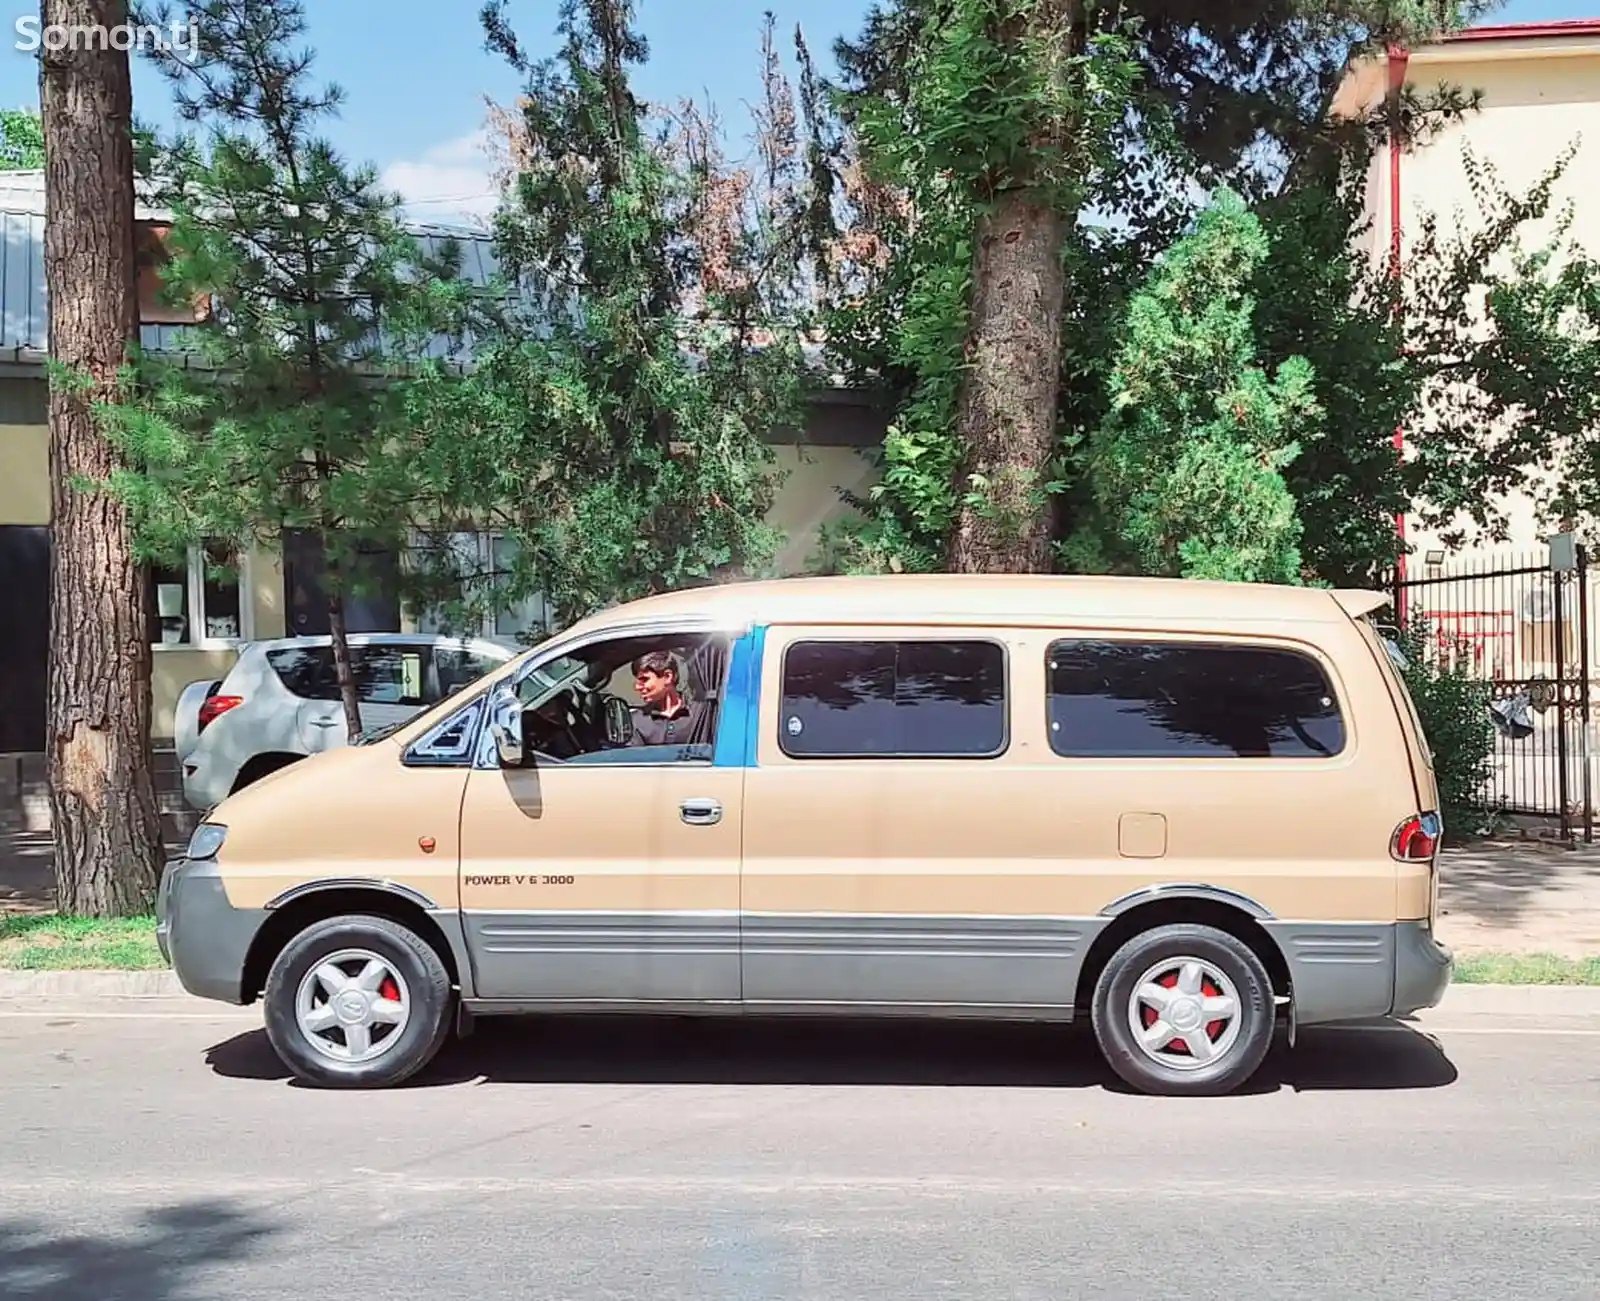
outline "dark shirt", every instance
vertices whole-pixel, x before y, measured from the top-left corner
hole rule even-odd
[[[633,709],[633,734],[629,742],[630,746],[689,745],[695,735],[701,707],[698,703],[682,700],[677,712],[669,716],[659,711],[646,708]]]

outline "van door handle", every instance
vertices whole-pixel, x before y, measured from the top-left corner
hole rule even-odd
[[[712,799],[687,799],[680,805],[681,820],[690,825],[710,826],[721,822],[723,811],[720,803]]]
[[[324,719],[311,719],[310,721],[312,726],[323,728],[332,728],[337,725],[340,720]]]

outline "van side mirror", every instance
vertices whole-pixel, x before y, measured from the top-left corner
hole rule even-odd
[[[496,757],[501,768],[520,768],[525,766],[526,754],[523,736],[523,705],[511,689],[503,687],[496,691],[490,707],[490,732],[494,742]]]

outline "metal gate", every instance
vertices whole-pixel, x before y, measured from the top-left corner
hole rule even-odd
[[[1403,624],[1425,623],[1433,652],[1491,686],[1496,726],[1495,752],[1485,797],[1490,807],[1509,813],[1557,818],[1562,837],[1593,839],[1593,788],[1597,783],[1591,741],[1590,665],[1594,657],[1588,630],[1589,574],[1585,548],[1569,545],[1507,561],[1426,565],[1422,576],[1395,583],[1396,612]]]

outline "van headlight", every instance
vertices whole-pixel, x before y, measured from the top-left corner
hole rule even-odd
[[[185,855],[189,860],[203,860],[215,857],[223,846],[227,837],[227,829],[224,825],[212,823],[202,823],[192,834]]]

